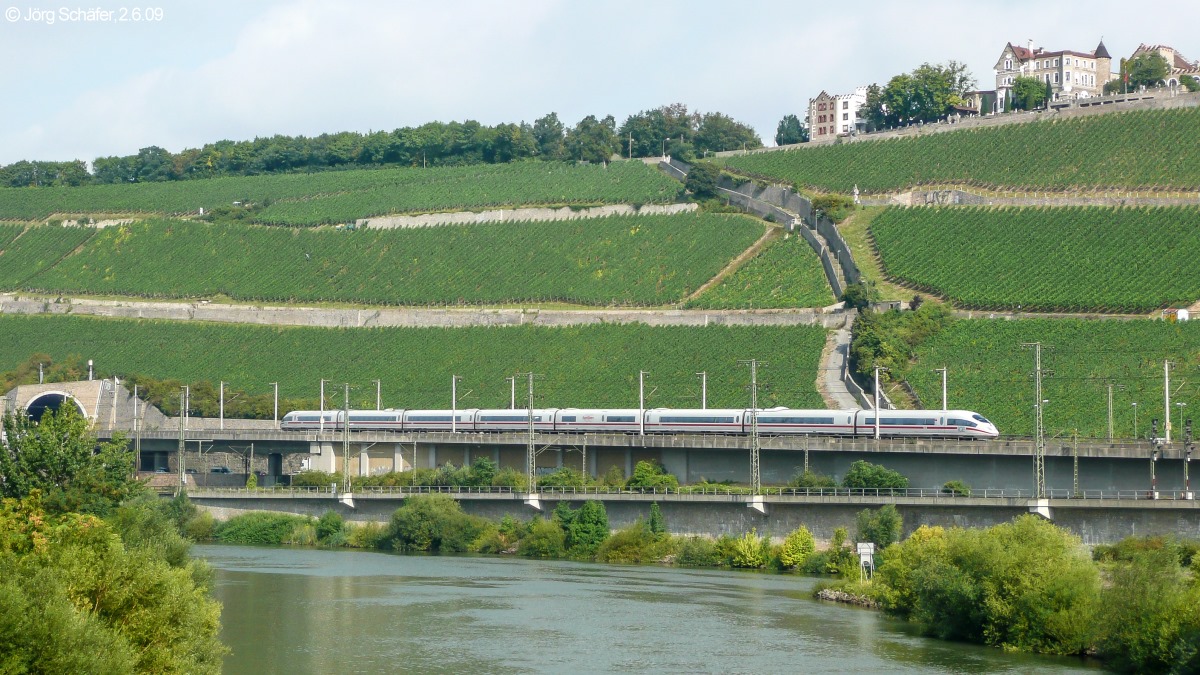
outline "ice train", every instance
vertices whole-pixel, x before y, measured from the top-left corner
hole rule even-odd
[[[532,410],[534,432],[543,433],[578,433],[675,434],[682,433],[749,434],[754,424],[755,411],[745,408],[721,409],[603,409],[548,408]],[[528,431],[530,422],[528,409],[484,409],[434,410],[389,409],[385,410],[352,410],[348,412],[350,430],[404,432],[449,431],[465,433]],[[802,435],[872,437],[876,430],[875,411],[857,409],[833,410],[771,408],[757,410],[757,429],[763,435]],[[926,437],[992,439],[999,436],[996,426],[982,415],[968,410],[886,410],[879,413],[878,430],[881,437]],[[345,413],[340,410],[287,412],[281,421],[281,429],[294,431],[337,430],[346,428]]]

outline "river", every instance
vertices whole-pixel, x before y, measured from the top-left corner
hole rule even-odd
[[[1075,659],[1058,659],[1005,653],[996,649],[921,638],[911,626],[871,611],[815,601],[809,596],[816,579],[791,575],[483,557],[409,556],[360,551],[201,545],[192,551],[216,567],[216,596],[223,604],[223,639],[233,650],[224,663],[226,674],[254,673],[511,672],[599,672],[1042,673],[1101,672]]]

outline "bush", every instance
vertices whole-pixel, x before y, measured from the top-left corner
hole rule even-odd
[[[517,553],[522,556],[544,558],[559,558],[564,557],[566,552],[565,541],[565,533],[558,523],[535,517],[528,527],[528,532],[519,542]]]
[[[858,460],[852,463],[842,482],[843,487],[852,488],[879,489],[903,489],[908,487],[908,479],[900,473],[882,466],[870,463],[863,460]]]
[[[648,528],[650,533],[660,538],[666,535],[667,531],[665,520],[657,502],[652,502],[650,510],[650,514],[648,522]]]
[[[838,193],[828,193],[814,196],[811,201],[813,208],[823,213],[836,223],[842,222],[854,209],[855,205],[852,196]]]
[[[627,564],[661,561],[670,544],[656,536],[649,530],[646,524],[639,519],[637,522],[619,530],[611,535],[598,547],[596,558],[600,562]]]
[[[814,539],[810,531],[805,527],[801,526],[789,534],[785,539],[781,549],[779,557],[781,565],[785,568],[796,568],[802,566],[815,549]]]
[[[543,488],[582,487],[586,485],[586,479],[584,475],[581,471],[565,467],[563,467],[538,478],[538,486]]]
[[[291,477],[291,485],[295,487],[315,487],[328,489],[333,484],[342,485],[342,475],[339,473],[329,473],[318,471],[311,470],[298,473]]]
[[[225,543],[268,545],[280,545],[290,538],[297,525],[310,523],[310,518],[295,515],[264,512],[252,512],[237,516],[219,525],[215,533],[216,539]]]
[[[1112,571],[1112,584],[1101,592],[1101,638],[1098,643],[1106,662],[1117,669],[1140,673],[1195,672],[1200,668],[1200,588],[1188,581],[1174,552],[1164,548],[1143,550],[1134,554],[1128,562],[1119,565]]]
[[[971,486],[960,480],[947,481],[943,486],[943,491],[954,496],[967,497],[971,496]]]
[[[370,522],[350,526],[345,530],[345,546],[352,548],[369,549],[384,548],[386,541],[386,528],[380,523]]]
[[[565,544],[572,555],[589,557],[594,555],[599,546],[609,537],[610,531],[605,507],[600,501],[589,500],[582,505],[566,529],[566,535]]]
[[[481,519],[467,515],[452,497],[442,494],[409,496],[400,508],[395,511],[388,526],[385,538],[393,550],[404,551],[465,552],[484,529],[484,523]]]
[[[874,511],[867,508],[858,514],[856,524],[856,541],[875,543],[877,552],[881,551],[900,539],[904,520],[894,505],[888,504]]]
[[[325,541],[341,533],[345,526],[343,517],[338,513],[332,509],[326,511],[318,520],[316,527],[316,535],[319,540]]]
[[[626,479],[623,470],[618,466],[614,465],[609,467],[601,479],[601,484],[610,487],[621,487],[625,485]]]
[[[678,546],[675,562],[680,565],[699,567],[709,567],[721,565],[721,560],[714,541],[705,537],[686,537]]]
[[[811,489],[822,488],[836,488],[836,482],[830,477],[820,473],[809,470],[795,474],[789,483],[789,486],[797,488],[807,488]]]
[[[527,485],[527,475],[511,467],[505,467],[497,472],[492,481],[492,485],[496,487],[523,488]]]
[[[315,546],[318,542],[316,527],[312,522],[296,523],[290,533],[284,537],[281,543],[289,545],[306,546]]]
[[[770,557],[770,543],[765,537],[761,538],[757,537],[756,528],[742,537],[735,540],[730,563],[732,567],[755,569],[765,567]]]
[[[247,478],[245,486],[246,489],[257,489],[258,485],[257,474],[252,471]]]
[[[679,488],[679,480],[673,475],[666,472],[660,463],[642,460],[635,465],[632,477],[626,483],[626,487],[633,489]]]
[[[984,530],[921,528],[907,540],[891,548],[878,570],[877,579],[888,586],[885,605],[892,613],[913,618],[927,633],[946,639],[980,642],[1012,650],[1062,654],[1080,654],[1092,646],[1099,581],[1097,570],[1087,558],[1078,537],[1030,514]]]

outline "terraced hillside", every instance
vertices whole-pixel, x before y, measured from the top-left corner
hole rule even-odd
[[[6,290],[170,298],[206,297],[221,294],[235,299],[280,302],[340,302],[385,305],[495,304],[522,301],[554,301],[592,305],[657,305],[681,302],[763,235],[763,223],[737,215],[687,214],[672,216],[633,216],[559,222],[509,223],[394,230],[293,230],[251,225],[218,225],[185,221],[153,221],[101,229],[34,226],[17,238],[0,257],[0,277]],[[800,262],[820,270],[815,258]],[[79,252],[58,260],[85,241]]]
[[[887,209],[874,218],[870,230],[887,274],[903,283],[944,296],[962,307],[1030,311],[1076,311],[1147,312],[1178,303],[1190,304],[1200,298],[1200,270],[1194,255],[1200,248],[1200,207],[1138,208],[1032,208],[918,207]]]
[[[817,190],[850,193],[855,186],[868,193],[896,191],[916,185],[954,183],[993,188],[1013,188],[1035,190],[1074,190],[1116,188],[1152,188],[1195,191],[1200,185],[1200,108],[1174,110],[1115,113],[1056,121],[1043,121],[898,139],[795,149],[726,158],[725,163],[732,170]]]
[[[438,168],[399,168],[205,179],[143,184],[45,188],[0,188],[0,219],[25,220],[45,219],[54,214],[84,214],[135,213],[168,215],[189,214],[229,207],[236,201],[245,207],[267,207],[260,212],[264,222],[288,225],[308,225],[347,221],[387,213],[444,211],[525,205],[577,205],[615,203],[674,203],[681,188],[677,182],[639,161],[596,165],[537,162]]]
[[[824,307],[836,302],[816,253],[799,235],[781,240],[776,240],[719,284],[688,303],[688,308],[705,309],[772,309],[802,307]]]
[[[1048,400],[1043,414],[1048,436],[1070,436],[1076,428],[1081,436],[1104,437],[1107,431],[1107,382],[1114,382],[1114,434],[1121,439],[1133,437],[1133,402],[1138,402],[1138,434],[1145,438],[1152,418],[1158,418],[1161,435],[1163,416],[1163,361],[1168,358],[1176,363],[1172,373],[1172,417],[1179,416],[1174,403],[1186,403],[1186,417],[1200,416],[1200,322],[1175,323],[1148,320],[1114,321],[1050,319],[1007,321],[982,319],[954,321],[948,328],[918,347],[908,378],[927,408],[940,406],[941,376],[929,369],[949,367],[949,406],[978,410],[994,420],[1003,434],[1032,434],[1034,430],[1034,353],[1019,345],[1040,340],[1044,345],[1043,367],[1054,374],[1043,379],[1043,397]],[[1176,419],[1176,438],[1181,427]]]
[[[316,397],[320,379],[351,383],[356,395],[376,390],[371,380],[382,379],[385,405],[403,407],[445,407],[449,400],[451,375],[463,375],[458,392],[472,392],[459,403],[465,407],[508,407],[510,390],[505,378],[521,372],[536,372],[536,405],[557,406],[637,407],[639,370],[650,371],[648,406],[699,407],[700,385],[696,372],[708,371],[709,406],[746,406],[749,371],[736,360],[758,357],[772,366],[759,372],[760,402],[765,405],[821,407],[821,399],[814,386],[825,330],[818,327],[649,327],[641,325],[607,325],[553,329],[529,327],[487,328],[353,329],[281,328],[99,319],[80,317],[0,316],[0,333],[6,347],[0,351],[0,371],[8,371],[37,351],[58,361],[80,353],[95,361],[100,374],[134,374],[187,381],[223,380],[236,390],[271,392],[270,382],[279,382],[281,397]]]

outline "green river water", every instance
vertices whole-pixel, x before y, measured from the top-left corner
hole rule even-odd
[[[224,663],[226,673],[385,673],[389,672],[554,673],[646,672],[787,673],[1098,673],[1102,671],[1077,659],[1045,658],[923,638],[909,625],[872,611],[819,602],[809,596],[816,579],[801,576],[646,566],[620,566],[493,557],[406,556],[371,552],[204,545],[193,548],[194,555],[207,559],[217,570],[216,596],[223,604],[223,640],[234,650]]]

